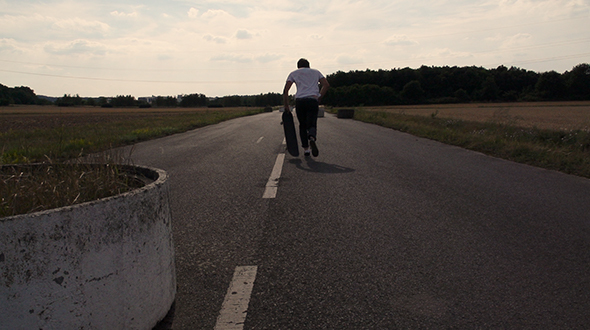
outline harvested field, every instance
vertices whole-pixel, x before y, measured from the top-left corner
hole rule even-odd
[[[13,106],[0,108],[0,163],[18,163],[39,162],[49,159],[53,161],[61,161],[114,148],[214,124],[237,117],[260,113],[263,109],[251,107],[219,108],[153,108],[146,109],[130,108],[67,107],[63,108],[53,106]]]
[[[149,108],[145,109],[135,108],[111,108],[89,107],[68,107],[46,106],[11,106],[9,107],[0,107],[0,133],[4,133],[11,130],[16,131],[24,131],[40,129],[50,129],[59,128],[65,126],[79,126],[127,121],[131,121],[135,119],[154,117],[170,116],[193,113],[213,111],[219,112],[222,111],[245,110],[249,108],[217,108],[213,109],[205,108]]]
[[[431,116],[480,122],[492,122],[530,128],[535,127],[540,129],[559,130],[590,130],[590,101],[580,101],[578,102],[553,102],[507,103],[465,104],[400,106],[368,107],[363,107],[363,110],[391,112],[412,115]]]

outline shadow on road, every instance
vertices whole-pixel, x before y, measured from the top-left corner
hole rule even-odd
[[[293,159],[288,162],[297,166],[297,168],[305,171],[312,172],[330,174],[337,174],[354,172],[356,169],[349,168],[334,164],[330,164],[322,162],[316,162],[313,158],[307,157],[305,161],[306,166],[302,165],[305,163],[300,159]]]

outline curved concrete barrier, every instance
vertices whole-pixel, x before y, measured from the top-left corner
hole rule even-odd
[[[148,178],[152,181],[145,186],[127,193],[87,203],[30,214],[4,218],[0,219],[0,329],[150,329],[166,316],[176,296],[176,281],[169,201],[169,188],[166,171],[134,166],[124,166],[125,171]]]

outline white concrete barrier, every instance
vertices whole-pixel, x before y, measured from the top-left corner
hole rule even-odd
[[[126,171],[134,171],[152,179],[152,183],[127,193],[87,203],[30,214],[10,217],[0,219],[0,329],[150,329],[166,316],[176,296],[176,281],[169,201],[169,188],[166,171],[126,165]]]

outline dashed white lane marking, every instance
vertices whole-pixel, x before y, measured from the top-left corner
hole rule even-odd
[[[279,153],[277,156],[276,161],[270,176],[267,182],[265,190],[262,198],[275,198],[277,193],[278,187],[278,182],[281,175],[283,165],[285,157],[285,153]]]
[[[239,330],[243,329],[244,324],[253,287],[257,271],[257,266],[239,266],[235,269],[232,281],[227,292],[218,318],[214,330]]]
[[[264,139],[264,137],[260,137],[257,141],[256,143],[258,144],[259,143]]]

